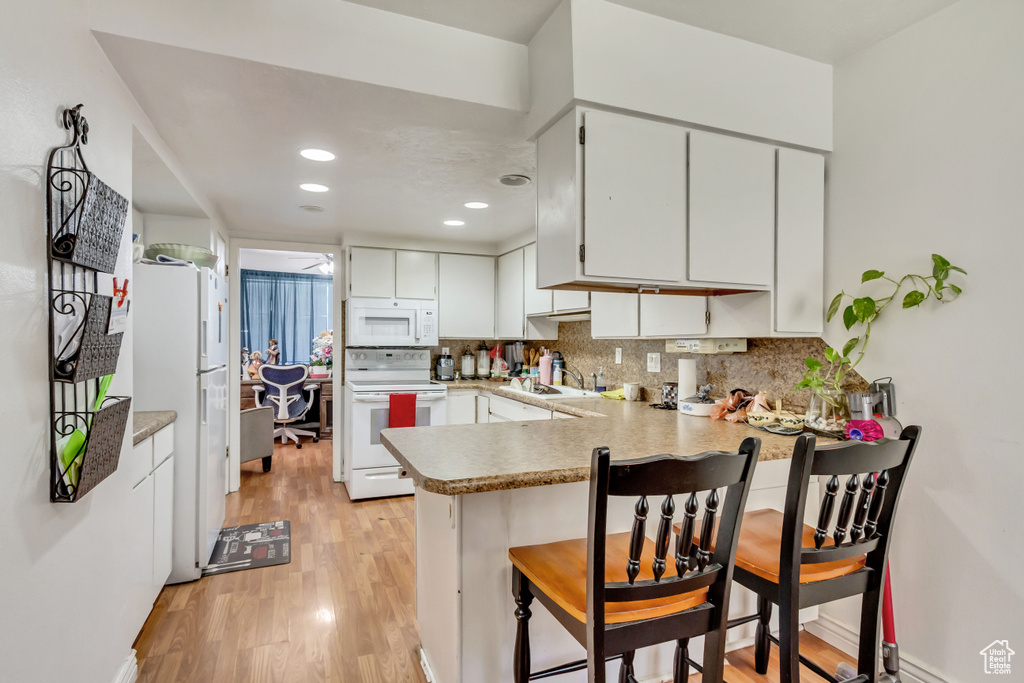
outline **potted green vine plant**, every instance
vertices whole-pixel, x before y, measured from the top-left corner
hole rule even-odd
[[[902,309],[918,307],[932,297],[942,303],[948,303],[957,299],[963,291],[961,287],[948,281],[953,272],[967,275],[965,270],[952,264],[941,255],[932,254],[932,275],[907,274],[895,280],[879,270],[867,270],[862,274],[861,285],[873,281],[885,281],[888,285],[887,296],[876,299],[869,296],[857,296],[841,291],[831,300],[825,319],[830,322],[838,313],[846,299],[852,300],[843,310],[843,323],[848,331],[856,327],[862,328],[862,332],[845,343],[841,349],[826,347],[824,361],[809,355],[805,360],[806,371],[801,381],[794,386],[796,390],[811,389],[812,397],[804,423],[811,429],[833,436],[841,434],[850,413],[842,383],[864,358],[869,343],[872,327],[886,308],[896,301],[903,285],[908,283],[913,288],[902,297]]]

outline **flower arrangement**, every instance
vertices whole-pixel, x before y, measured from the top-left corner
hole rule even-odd
[[[330,369],[333,364],[333,330],[328,330],[323,332],[317,337],[313,338],[313,352],[310,356],[311,361],[310,366],[325,366]]]

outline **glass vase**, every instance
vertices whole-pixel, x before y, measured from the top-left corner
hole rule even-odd
[[[809,406],[805,418],[805,426],[815,431],[827,434],[839,438],[843,438],[844,428],[850,418],[850,412],[847,398],[844,392],[826,389],[819,391],[812,392]]]

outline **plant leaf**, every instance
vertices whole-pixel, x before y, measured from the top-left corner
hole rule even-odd
[[[853,305],[853,309],[857,320],[862,323],[866,323],[876,312],[876,302],[870,297],[863,297],[854,300]]]
[[[884,276],[884,272],[877,270],[866,270],[862,275],[862,283],[864,283],[873,280],[878,279]]]
[[[807,357],[805,360],[805,364],[808,369],[813,372],[822,369],[823,365],[820,361],[812,357]]]
[[[948,269],[951,265],[949,261],[940,255],[938,254],[932,254],[932,258],[935,265],[940,267],[944,269]]]
[[[949,270],[953,270],[961,273],[966,275],[967,271],[959,267],[950,265],[952,266],[949,266]]]
[[[844,311],[843,321],[846,328],[848,331],[852,326],[853,324],[857,322],[857,317],[855,313],[852,305],[848,305]]]
[[[841,292],[837,294],[829,305],[826,317],[826,321],[830,322],[837,312],[845,292]]]
[[[962,292],[961,288],[955,285],[950,284],[949,288],[957,295],[960,295]]]
[[[847,341],[843,348],[842,353],[842,357],[848,357],[853,348],[859,343],[860,339],[858,336]]]
[[[925,295],[921,292],[917,290],[912,290],[904,297],[902,305],[904,309],[920,305],[925,300]]]
[[[828,347],[825,351],[825,357],[829,362],[834,363],[839,359],[839,355],[837,351],[832,347]]]

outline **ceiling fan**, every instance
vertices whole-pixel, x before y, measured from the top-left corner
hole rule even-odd
[[[289,259],[316,260],[317,262],[301,269],[303,270],[310,270],[315,268],[319,269],[322,274],[328,275],[334,273],[333,255],[324,253],[319,255],[301,256],[296,256],[288,257]]]

